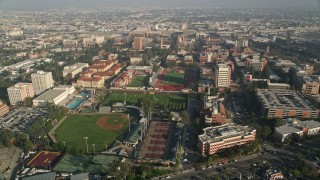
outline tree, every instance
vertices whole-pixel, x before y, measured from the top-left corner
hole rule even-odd
[[[198,116],[195,120],[196,125],[199,126],[200,126],[200,118]]]
[[[25,100],[25,106],[28,107],[32,107],[33,104],[32,99],[31,97],[27,97]]]

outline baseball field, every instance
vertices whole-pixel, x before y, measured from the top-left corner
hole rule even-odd
[[[85,137],[87,137],[87,141],[89,152],[93,152],[94,148],[96,152],[105,150],[105,146],[113,143],[124,131],[128,129],[128,125],[127,118],[125,114],[98,114],[96,115],[71,115],[58,127],[54,133],[55,139],[60,143],[65,142],[65,145],[69,148],[76,147],[74,148],[80,149],[85,153],[87,147]]]

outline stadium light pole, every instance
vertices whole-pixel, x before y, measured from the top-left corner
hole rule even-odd
[[[84,137],[84,138],[86,142],[87,154],[88,152],[88,142],[87,144],[88,137]]]
[[[128,113],[127,117],[129,126],[128,125],[129,129],[129,134],[130,132],[130,115]]]
[[[95,153],[95,144],[92,144],[94,151],[94,155]]]
[[[50,167],[50,173],[51,171],[51,161],[48,161],[49,169]]]

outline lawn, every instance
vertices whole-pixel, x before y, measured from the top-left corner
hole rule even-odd
[[[146,86],[147,82],[147,76],[138,76],[134,77],[134,78],[128,87],[141,87]]]
[[[93,148],[92,144],[95,144],[95,148],[97,152],[105,150],[105,144],[110,145],[127,129],[128,125],[124,118],[124,114],[106,114],[104,115],[101,114],[97,115],[70,115],[56,130],[54,134],[55,138],[61,144],[64,140],[67,147],[70,148],[74,147],[78,149],[82,149],[83,152],[86,152],[86,146],[84,137],[88,137],[88,142],[89,152],[93,152]],[[121,129],[113,130],[109,130],[99,126],[98,123],[100,117],[107,117],[111,120],[109,124],[113,124],[117,122],[122,122],[124,123]]]
[[[163,76],[161,84],[177,85],[184,84],[184,77],[185,73],[178,72],[175,70],[171,70],[169,71],[168,71],[166,75]]]
[[[135,93],[131,93],[127,92],[126,95],[126,101],[127,105],[136,105],[138,101],[138,99],[143,97],[151,99],[152,104],[162,104],[166,105],[169,109],[176,110],[173,108],[184,107],[185,107],[187,99],[187,96],[184,94],[151,94]],[[113,103],[120,102],[124,102],[125,100],[125,93],[121,92],[112,92],[106,96],[103,102],[104,106],[105,105],[111,106]]]

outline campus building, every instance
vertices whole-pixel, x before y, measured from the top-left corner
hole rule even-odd
[[[255,141],[256,137],[256,130],[253,128],[247,126],[243,126],[237,125],[233,123],[229,123],[220,126],[212,127],[208,127],[203,129],[204,133],[203,134],[198,136],[198,148],[202,155],[206,156],[214,154],[226,149],[236,146],[244,145],[253,141]]]
[[[69,76],[71,79],[76,78],[74,77],[86,70],[89,66],[89,64],[87,63],[77,63],[69,66],[65,66],[63,72],[63,77]]]
[[[256,91],[257,99],[262,105],[261,109],[261,113],[265,116],[269,118],[282,118],[286,117],[309,118],[318,118],[319,111],[309,103],[303,95],[292,90],[274,89],[257,89]]]
[[[286,138],[287,137],[292,134],[297,134],[301,137],[306,136],[318,135],[320,132],[320,123],[316,121],[312,120],[308,121],[301,121],[297,119],[293,118],[295,119],[288,118],[281,121],[285,124],[275,128],[275,137],[283,142]]]
[[[59,86],[49,90],[41,95],[34,99],[33,100],[33,105],[37,107],[45,107],[50,103],[54,103],[52,104],[64,106],[67,101],[67,97],[75,92],[75,90],[74,86],[62,85],[64,86]]]
[[[24,102],[27,97],[31,97],[30,98],[34,97],[35,93],[34,94],[33,84],[29,83],[18,83],[8,88],[7,89],[8,94],[10,102],[11,105],[14,106],[18,105]]]
[[[37,94],[43,91],[51,88],[54,87],[54,81],[52,76],[52,72],[37,71],[36,73],[31,74],[32,85],[33,85],[34,90],[36,93]]]
[[[73,85],[78,86],[84,88],[85,88],[102,89],[104,86],[104,78],[96,77],[90,78],[92,77],[82,77],[78,78],[78,79],[76,83],[73,83]]]
[[[223,99],[219,99],[215,96],[205,96],[204,99],[205,100],[204,104],[204,108],[203,112],[205,113],[205,124],[211,126],[215,126],[225,124],[226,119],[226,115],[225,108],[223,103]]]
[[[248,68],[252,67],[255,72],[262,72],[264,69],[267,63],[267,60],[265,59],[261,60],[251,59],[247,58],[246,61],[246,68],[250,69]]]
[[[168,55],[166,59],[167,64],[168,63],[172,63],[175,64],[180,63],[180,58],[176,55]]]
[[[217,88],[221,89],[226,88],[230,86],[231,73],[231,69],[229,65],[225,64],[218,64],[215,69],[215,84],[216,88]]]
[[[142,50],[143,46],[142,41],[142,37],[138,37],[134,38],[134,40],[132,44],[132,49],[137,50]]]

